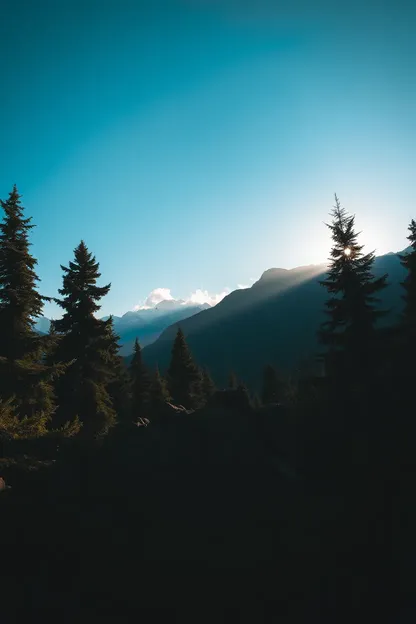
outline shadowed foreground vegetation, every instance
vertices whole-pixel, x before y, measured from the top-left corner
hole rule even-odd
[[[158,615],[174,621],[211,622],[351,622],[362,616],[368,621],[414,622],[415,484],[414,351],[416,344],[416,222],[409,224],[411,251],[400,259],[408,274],[403,284],[404,312],[397,325],[385,327],[377,323],[385,315],[378,302],[388,277],[372,275],[374,254],[363,254],[354,229],[354,220],[336,201],[330,226],[333,240],[330,268],[322,283],[328,293],[326,321],[319,330],[324,375],[287,380],[265,363],[262,395],[252,396],[249,388],[230,371],[228,390],[217,391],[208,371],[195,362],[180,328],[177,332],[166,377],[145,367],[138,340],[129,370],[122,363],[111,318],[102,322],[94,316],[110,286],[98,287],[99,265],[83,242],[75,249],[74,258],[63,270],[62,319],[54,322],[49,336],[38,336],[32,327],[44,300],[36,291],[35,259],[29,253],[30,220],[24,218],[15,187],[3,207],[5,215],[0,228],[0,457],[1,571],[1,622],[15,622],[19,616],[38,621],[47,613],[60,622],[113,621]]]
[[[7,574],[1,583],[6,593],[1,605],[33,614],[39,609],[55,609],[60,621],[73,621],[83,615],[96,622],[111,616],[115,620],[128,610],[138,615],[148,610],[192,617],[202,621],[228,621],[231,609],[240,622],[280,615],[282,621],[347,621],[358,612],[372,614],[394,603],[396,614],[410,602],[412,562],[402,557],[413,544],[412,517],[413,479],[404,477],[414,460],[394,441],[404,433],[396,430],[393,421],[374,411],[370,431],[361,427],[359,436],[345,438],[345,426],[369,416],[366,405],[346,405],[342,411],[336,402],[325,410],[286,409],[272,406],[258,409],[209,406],[196,413],[168,413],[147,427],[120,427],[92,450],[73,440],[62,446],[53,463],[29,467],[10,465],[3,472],[14,488],[1,496],[3,534],[8,538],[2,549]],[[400,593],[392,579],[404,577]],[[391,531],[395,523],[401,531]]]

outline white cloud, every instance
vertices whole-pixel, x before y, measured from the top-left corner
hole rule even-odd
[[[216,305],[218,303],[226,296],[232,291],[228,288],[225,288],[221,293],[215,294],[210,293],[206,290],[198,289],[190,295],[186,302],[188,304],[195,304],[195,305],[207,303],[212,306]]]
[[[169,288],[157,288],[151,291],[151,292],[145,300],[143,304],[139,304],[134,307],[135,310],[146,309],[153,308],[157,306],[160,302],[168,300],[174,300],[174,299]]]
[[[213,307],[217,304],[233,290],[226,286],[220,293],[211,293],[206,290],[198,289],[191,293],[186,299],[178,301],[178,304],[183,305],[201,305],[206,303]],[[170,289],[160,287],[151,291],[151,292],[145,300],[144,302],[135,306],[133,310],[141,310],[154,308],[163,301],[175,301]],[[236,288],[241,289],[249,288],[251,284],[238,284]],[[254,281],[254,278],[250,278],[250,282]]]

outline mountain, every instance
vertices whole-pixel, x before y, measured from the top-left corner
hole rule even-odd
[[[45,317],[39,317],[36,322],[35,325],[35,331],[42,334],[46,334],[49,332],[50,326],[50,320]]]
[[[120,337],[120,355],[127,356],[132,353],[134,343],[137,336],[142,346],[148,345],[155,341],[165,329],[174,323],[178,322],[204,310],[210,308],[209,304],[193,305],[195,304],[188,304],[181,300],[168,300],[159,302],[155,307],[152,307],[129,311],[120,317],[113,315],[113,320],[115,331]],[[35,324],[35,328],[39,333],[44,334],[48,333],[50,325],[50,320],[44,317],[40,317]],[[101,320],[107,320],[110,316],[105,316]]]
[[[175,305],[170,300],[166,306],[162,302],[154,308],[128,312],[120,318],[114,321],[115,332],[120,336],[120,354],[126,356],[132,353],[135,340],[137,336],[142,347],[153,343],[162,333],[166,328],[175,323],[191,317],[193,315],[210,308],[209,304],[195,305]]]
[[[283,371],[292,372],[296,369],[304,369],[315,364],[315,355],[318,347],[316,333],[324,317],[324,305],[328,296],[326,290],[319,283],[326,273],[326,265],[313,265],[289,270],[276,268],[268,269],[251,288],[234,291],[214,307],[179,322],[166,329],[157,340],[143,351],[144,358],[149,366],[159,365],[163,371],[168,367],[173,339],[179,325],[184,332],[191,350],[197,362],[207,367],[217,383],[224,385],[231,369],[240,378],[253,387],[258,388],[265,363],[272,363]],[[381,296],[381,307],[390,310],[383,323],[393,322],[397,317],[402,307],[400,282],[404,279],[405,271],[400,263],[398,255],[393,253],[377,257],[374,264],[374,274],[378,276],[389,273],[388,286]]]

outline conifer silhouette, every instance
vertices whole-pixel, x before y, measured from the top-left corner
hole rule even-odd
[[[137,337],[135,338],[134,351],[132,360],[129,369],[131,381],[131,409],[133,418],[135,419],[146,416],[145,411],[149,404],[150,398],[150,379],[149,374],[143,362],[142,355],[142,351]]]
[[[34,329],[36,318],[41,316],[44,302],[50,299],[37,292],[36,285],[39,280],[35,270],[38,261],[29,253],[29,233],[34,226],[31,222],[31,218],[25,218],[18,191],[15,185],[6,201],[0,201],[3,212],[3,219],[0,225],[0,397],[5,400],[14,397],[13,403],[16,414],[21,417],[34,418],[37,413],[40,419],[49,419],[54,413],[54,401],[52,381],[54,377],[62,372],[62,367],[49,365],[45,357],[51,347],[51,342],[47,336],[40,336]]]
[[[182,405],[187,408],[199,407],[201,400],[201,379],[200,372],[192,357],[181,328],[179,328],[173,345],[170,365],[168,370],[169,388],[172,399],[175,404]]]
[[[375,344],[377,320],[386,313],[376,307],[379,302],[378,293],[386,287],[387,274],[377,279],[371,274],[375,257],[374,253],[363,254],[363,245],[359,245],[357,241],[358,235],[355,231],[355,216],[347,213],[335,194],[335,205],[331,213],[332,222],[327,225],[331,232],[333,243],[329,268],[326,278],[320,282],[327,290],[330,296],[326,304],[328,319],[322,326],[319,332],[320,341],[327,347],[329,353],[326,357],[330,372],[335,372],[339,364],[345,373],[354,377],[361,376],[371,369],[373,350]]]
[[[100,277],[99,264],[82,240],[74,251],[74,260],[70,262],[68,267],[60,265],[64,273],[63,286],[59,291],[63,298],[54,300],[64,311],[63,317],[53,322],[54,330],[61,335],[56,354],[58,360],[67,363],[71,363],[65,375],[58,380],[57,389],[60,416],[65,419],[77,415],[83,424],[82,433],[86,436],[96,436],[107,432],[116,422],[116,415],[107,388],[113,377],[111,354],[114,349],[114,341],[111,333],[112,319],[105,321],[99,320],[93,315],[100,309],[99,300],[109,292],[110,284],[99,288],[96,283]]]

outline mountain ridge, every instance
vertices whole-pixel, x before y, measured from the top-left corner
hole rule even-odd
[[[180,321],[193,315],[210,307],[207,303],[195,305],[191,304],[183,304],[181,300],[167,300],[169,305],[163,306],[163,302],[159,302],[157,306],[127,311],[123,316],[113,316],[114,329],[120,337],[120,354],[126,356],[132,352],[136,337],[138,338],[142,346],[149,345],[158,338],[165,328],[177,321]],[[35,330],[41,334],[48,334],[50,326],[50,320],[45,317],[40,317],[35,325]],[[101,320],[109,320],[110,314],[101,318]]]
[[[169,364],[171,346],[178,327],[184,331],[190,349],[199,365],[207,367],[216,382],[224,385],[231,369],[244,381],[255,387],[259,387],[262,369],[268,362],[288,373],[313,366],[316,361],[317,344],[317,331],[324,318],[325,302],[328,297],[326,290],[319,283],[327,270],[327,263],[287,269],[274,268],[265,270],[260,279],[249,288],[233,291],[214,307],[177,322],[165,329],[157,340],[143,350],[144,361],[151,367],[158,365],[164,372]],[[404,279],[405,270],[400,263],[398,252],[375,257],[374,274],[377,278],[385,273],[389,273],[388,286],[381,294],[381,307],[389,311],[383,323],[391,322],[398,317],[402,306],[400,282]]]

